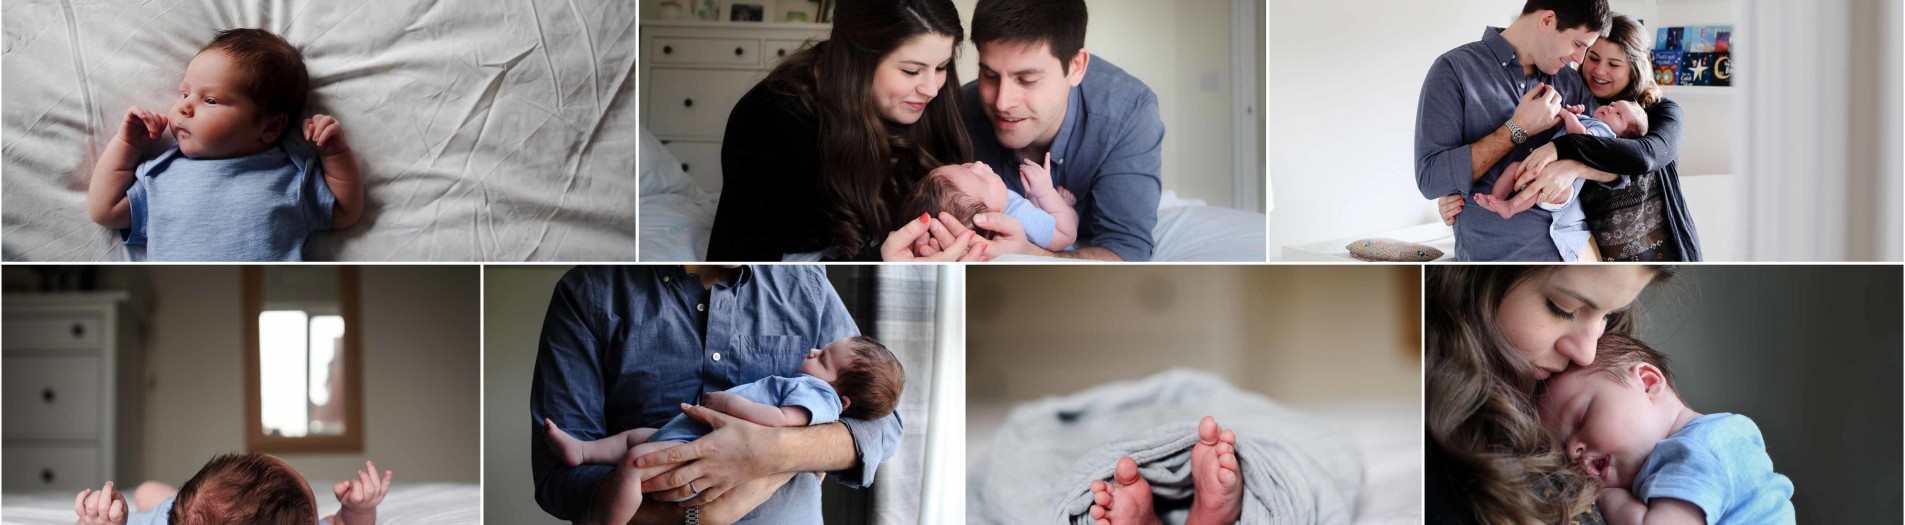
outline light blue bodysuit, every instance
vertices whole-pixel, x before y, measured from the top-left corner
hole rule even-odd
[[[124,242],[130,247],[143,247],[144,259],[154,261],[302,261],[302,247],[311,232],[329,229],[336,199],[325,181],[316,153],[299,145],[281,143],[262,152],[244,157],[210,160],[189,159],[176,147],[138,166],[133,184],[127,191],[132,222]]]

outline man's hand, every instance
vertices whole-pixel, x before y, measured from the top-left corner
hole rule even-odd
[[[357,478],[338,482],[333,487],[335,496],[342,506],[337,515],[337,525],[374,525],[376,521],[376,508],[386,496],[393,473],[387,470],[379,477],[374,463],[366,461],[366,470],[357,471]]]
[[[1544,171],[1547,167],[1558,159],[1558,150],[1554,144],[1550,142],[1532,151],[1530,155],[1521,161],[1518,169],[1512,170],[1505,170],[1502,176],[1514,178],[1516,191],[1518,191],[1531,182]]]
[[[156,140],[169,129],[169,120],[167,116],[151,112],[137,106],[130,106],[124,116],[116,138],[125,142],[136,149],[142,149]]]
[[[652,493],[658,500],[671,501],[695,496],[681,504],[685,507],[701,505],[718,499],[741,484],[783,471],[768,453],[776,448],[774,430],[705,407],[682,404],[681,409],[685,415],[709,425],[712,429],[709,433],[691,442],[637,458],[636,467],[647,468],[670,465],[678,465],[671,470],[642,481],[642,493]]]
[[[322,114],[317,114],[305,121],[303,126],[305,138],[313,144],[321,157],[330,157],[343,153],[351,151],[340,125],[333,117]]]
[[[107,481],[99,491],[95,492],[86,488],[75,497],[75,509],[78,519],[75,525],[123,525],[127,522],[128,510],[123,496],[116,492],[112,481]]]
[[[1522,96],[1513,116],[1512,120],[1531,136],[1551,130],[1559,121],[1559,114],[1563,111],[1562,98],[1553,87],[1543,83],[1530,90]]]
[[[1024,233],[1023,225],[1016,219],[1001,212],[986,212],[973,216],[974,227],[992,233],[988,256],[1011,254],[1044,255],[1049,257],[1050,252],[1031,243]]]

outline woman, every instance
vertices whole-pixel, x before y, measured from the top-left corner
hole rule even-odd
[[[932,167],[970,161],[971,148],[959,114],[959,81],[951,61],[964,33],[951,0],[843,0],[835,7],[831,36],[788,57],[736,104],[727,125],[722,154],[724,185],[707,253],[710,261],[772,261],[789,254],[814,254],[833,259],[858,259],[878,256],[873,247],[904,221],[894,216],[901,201]],[[978,258],[962,244],[941,254],[941,259]]]
[[[1425,490],[1430,523],[1561,523],[1588,510],[1599,489],[1541,428],[1533,405],[1537,383],[1572,366],[1592,363],[1597,339],[1607,331],[1631,336],[1635,330],[1635,315],[1628,307],[1645,287],[1672,277],[1674,267],[1616,266],[1440,266],[1427,269],[1425,321],[1428,473]]]
[[[1579,199],[1603,261],[1701,261],[1698,237],[1678,179],[1677,159],[1683,131],[1681,108],[1673,101],[1663,97],[1651,74],[1651,34],[1630,16],[1615,15],[1607,37],[1596,40],[1580,70],[1591,91],[1603,105],[1621,100],[1635,101],[1648,110],[1650,132],[1640,139],[1607,138],[1581,134],[1569,134],[1535,150],[1523,163],[1516,187],[1568,188],[1576,178],[1611,182],[1618,174],[1636,175],[1617,190],[1598,184],[1584,185]],[[1440,208],[1446,223],[1462,210],[1463,201],[1458,197],[1440,199]]]

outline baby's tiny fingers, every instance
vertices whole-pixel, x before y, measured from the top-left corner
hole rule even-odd
[[[79,492],[76,496],[74,509],[77,515],[84,516],[85,514],[85,501],[87,497],[91,492],[90,487]]]

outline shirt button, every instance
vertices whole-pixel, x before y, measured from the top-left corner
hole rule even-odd
[[[711,357],[713,361],[717,361],[717,362],[721,360],[721,354],[718,352],[714,352]]]
[[[664,276],[662,280],[666,283],[671,281],[671,276]]]
[[[1525,87],[1525,83],[1522,83],[1518,84],[1518,89],[1526,89]]]
[[[701,303],[696,306],[698,312],[705,312],[706,310],[707,305],[705,303]]]

